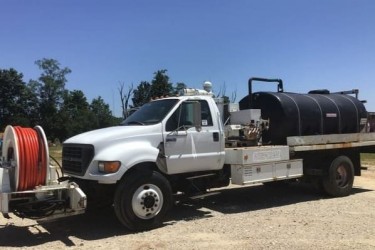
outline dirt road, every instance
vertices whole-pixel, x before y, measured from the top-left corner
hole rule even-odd
[[[240,188],[235,187],[228,189],[221,190],[221,194],[181,205],[174,208],[170,213],[164,226],[151,231],[139,233],[132,233],[127,231],[120,225],[111,209],[104,210],[68,218],[41,225],[31,220],[23,220],[12,216],[11,221],[0,216],[0,248],[64,249],[69,247],[74,249],[238,249],[375,249],[375,167],[369,167],[368,171],[363,171],[363,176],[356,178],[352,195],[342,198],[329,198],[318,193],[308,186],[299,184],[285,188],[273,189],[262,185]]]

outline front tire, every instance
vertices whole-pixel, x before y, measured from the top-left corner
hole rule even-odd
[[[115,192],[114,207],[116,215],[122,224],[129,229],[137,231],[142,230],[147,230],[159,226],[166,213],[171,206],[172,202],[172,191],[168,181],[163,175],[155,171],[148,171],[144,172],[136,172],[128,176],[121,181]]]
[[[351,192],[353,186],[354,178],[354,169],[352,161],[346,156],[338,156],[331,164],[329,170],[328,176],[323,179],[323,187],[326,193],[331,196],[335,197],[339,197],[348,196]]]

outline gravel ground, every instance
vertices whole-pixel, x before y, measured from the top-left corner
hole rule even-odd
[[[138,233],[132,233],[127,231],[120,225],[111,209],[103,210],[59,220],[41,225],[34,221],[25,219],[23,220],[11,215],[12,219],[8,220],[0,216],[0,247],[7,248],[64,249],[69,247],[73,249],[227,249],[360,249],[375,249],[375,166],[367,166],[368,170],[363,172],[363,176],[355,178],[353,194],[343,198],[329,198],[318,193],[308,186],[300,184],[293,185],[289,187],[275,189],[261,185],[239,188],[234,186],[228,189],[222,189],[220,194],[177,206],[170,212],[163,227],[150,231]]]

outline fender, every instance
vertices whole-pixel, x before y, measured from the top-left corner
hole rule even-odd
[[[153,146],[149,142],[145,141],[140,141],[136,142],[132,142],[124,143],[120,145],[117,144],[106,148],[97,153],[90,164],[88,170],[83,178],[86,179],[96,180],[100,183],[113,184],[120,180],[127,170],[136,165],[143,162],[156,162],[159,152],[158,148]],[[120,161],[121,165],[119,171],[115,173],[107,174],[102,173],[98,171],[98,161]]]

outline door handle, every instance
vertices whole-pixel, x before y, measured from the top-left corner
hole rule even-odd
[[[177,139],[175,137],[173,138],[168,138],[167,137],[166,142],[176,142]]]

